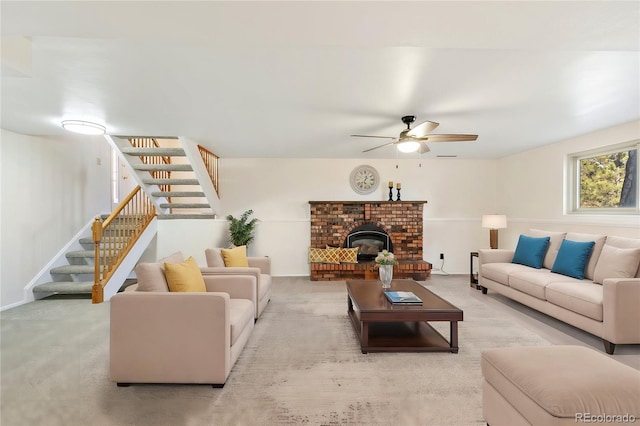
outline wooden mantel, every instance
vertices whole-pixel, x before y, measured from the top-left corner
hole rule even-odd
[[[309,204],[369,204],[410,204],[421,203],[426,204],[429,202],[425,200],[424,201],[416,200],[417,201],[412,200],[404,201],[406,200],[396,201],[380,201],[370,200],[368,201],[309,201]]]

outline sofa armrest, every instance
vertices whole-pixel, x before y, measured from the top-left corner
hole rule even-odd
[[[262,274],[271,275],[270,268],[271,270],[271,259],[265,256],[263,257],[247,257],[250,268],[251,267],[259,268]]]
[[[226,379],[225,371],[230,370],[230,297],[225,293],[122,292],[112,297],[110,301],[110,379],[115,382],[136,383],[224,383]]]
[[[478,260],[479,265],[490,263],[511,263],[514,254],[514,250],[500,249],[481,249],[477,252],[479,253]]]
[[[621,344],[628,343],[634,344],[640,342],[640,308],[640,278],[612,278],[603,280],[603,338],[613,343],[617,343]]]
[[[230,298],[239,299],[247,299],[252,301],[256,306],[258,302],[257,293],[257,278],[255,274],[233,274],[210,272],[207,270],[213,268],[201,268],[201,272],[208,292],[223,292],[229,294]],[[223,269],[231,269],[229,268],[220,268]]]

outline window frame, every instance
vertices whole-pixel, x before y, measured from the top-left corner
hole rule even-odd
[[[580,169],[579,164],[581,160],[601,155],[611,154],[623,151],[633,150],[637,150],[636,161],[636,173],[640,172],[640,138],[626,142],[594,149],[574,153],[567,155],[567,182],[566,213],[572,215],[640,215],[640,176],[636,176],[637,181],[636,188],[636,207],[599,208],[581,208],[579,200],[580,198]]]

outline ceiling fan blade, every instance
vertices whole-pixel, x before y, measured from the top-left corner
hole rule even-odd
[[[352,134],[351,137],[358,137],[375,138],[392,139],[396,139],[396,137],[378,136],[366,135],[362,135]]]
[[[428,121],[420,124],[409,130],[406,135],[412,137],[422,138],[432,132],[435,128],[439,126],[439,123]]]
[[[474,141],[478,139],[478,135],[464,134],[431,134],[419,139],[419,140],[430,142],[447,142],[470,141]]]
[[[418,151],[421,155],[422,154],[426,153],[430,151],[429,147],[424,142],[420,142],[420,146]]]
[[[391,142],[386,144],[385,144],[374,147],[366,150],[362,151],[363,153],[367,152],[380,148],[387,146],[396,144],[396,142]]]

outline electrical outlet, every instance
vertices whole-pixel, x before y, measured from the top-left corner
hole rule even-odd
[[[443,260],[444,260],[444,253],[440,253],[440,259]]]

